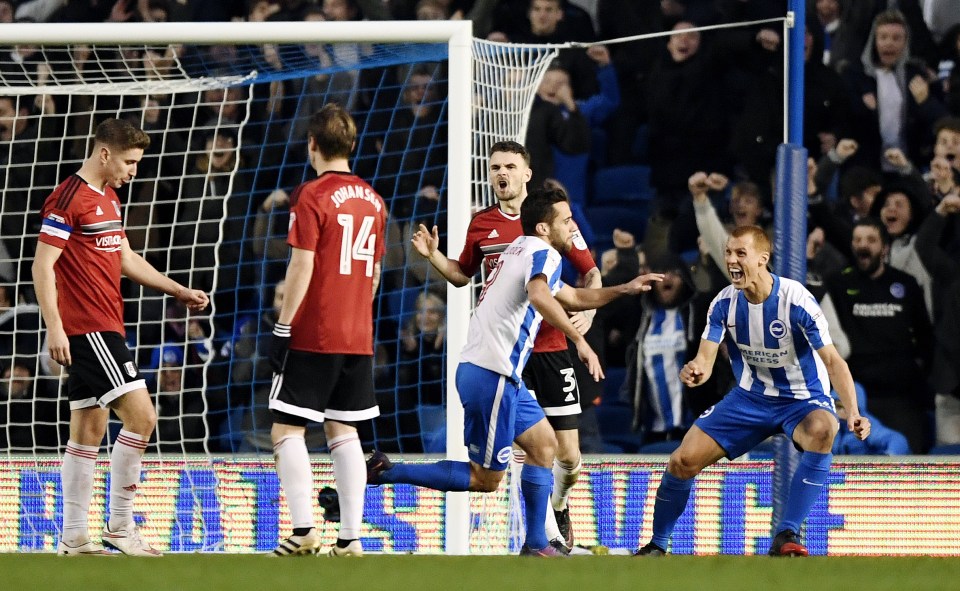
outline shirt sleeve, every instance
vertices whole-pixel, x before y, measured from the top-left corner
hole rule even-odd
[[[291,208],[287,243],[292,247],[316,252],[319,243],[320,221],[319,212],[312,205],[310,199],[305,199],[301,187],[296,190],[291,200],[293,204]]]
[[[814,296],[805,290],[802,290],[799,301],[792,303],[791,322],[802,331],[814,349],[819,350],[828,345],[833,344],[829,331],[828,323],[826,317]]]
[[[545,248],[532,252],[528,259],[527,268],[525,279],[525,285],[538,275],[545,275],[552,294],[556,294],[559,291],[563,284],[560,279],[561,271],[561,258],[558,252],[551,248]]]
[[[458,262],[464,275],[468,277],[474,276],[479,270],[483,258],[478,239],[479,234],[475,228],[472,220],[467,231],[465,245],[459,257]]]
[[[58,200],[59,192],[54,192],[47,200],[41,212],[42,220],[38,241],[62,249],[64,249],[75,227],[79,226],[79,214],[76,205],[80,198],[71,199],[67,208],[61,209],[53,206]]]
[[[597,266],[593,258],[585,241],[578,230],[573,236],[572,246],[566,256],[580,275],[585,275]]]
[[[725,289],[713,299],[709,307],[707,315],[707,323],[701,338],[715,343],[719,344],[723,341],[726,331],[726,319],[728,315],[731,300]]]

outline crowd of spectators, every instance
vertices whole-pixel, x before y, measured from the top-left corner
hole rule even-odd
[[[127,287],[130,338],[156,383],[160,449],[263,449],[270,376],[264,353],[282,289],[290,195],[306,175],[305,119],[324,102],[335,101],[350,109],[361,130],[354,168],[382,194],[391,209],[377,326],[377,388],[385,414],[366,435],[397,451],[436,451],[444,388],[443,284],[406,247],[412,227],[437,224],[446,240],[446,63],[366,67],[372,44],[345,43],[263,47],[211,46],[108,51],[80,46],[68,48],[73,60],[51,59],[51,52],[25,46],[0,48],[0,76],[11,84],[101,80],[96,61],[121,61],[147,77],[164,78],[177,57],[191,56],[211,74],[231,73],[247,51],[268,75],[294,62],[313,64],[309,77],[265,76],[262,82],[190,93],[104,97],[0,94],[0,321],[4,449],[56,447],[59,434],[19,429],[26,424],[58,424],[56,370],[44,359],[28,269],[42,200],[72,169],[59,163],[83,158],[91,120],[110,112],[131,118],[155,139],[125,200],[128,238],[156,266],[213,295],[214,314],[194,319],[155,295]],[[674,30],[671,36],[561,50],[537,90],[525,140],[533,159],[531,188],[553,178],[567,188],[586,237],[594,235],[605,283],[622,282],[643,268],[667,273],[669,280],[645,297],[618,302],[594,322],[610,376],[601,396],[582,396],[588,405],[620,404],[630,412],[638,442],[676,441],[699,413],[725,392],[730,374],[718,371],[708,387],[686,391],[663,358],[679,367],[698,341],[706,304],[727,281],[722,247],[730,228],[753,223],[772,230],[775,154],[783,128],[783,42],[780,22],[699,33],[696,27],[781,17],[782,3],[751,0],[252,0],[233,3],[208,0],[0,0],[0,22],[472,20],[475,36],[508,43],[587,42]],[[936,445],[960,444],[960,94],[960,3],[953,0],[809,0],[806,25],[803,146],[809,151],[808,285],[830,314],[870,413],[904,436],[911,452],[922,453]],[[647,167],[646,204],[621,203],[643,217],[641,231],[590,231],[605,188],[592,182],[597,171],[618,166]],[[14,400],[37,399],[28,421]],[[898,441],[875,453],[896,453],[905,446]]]

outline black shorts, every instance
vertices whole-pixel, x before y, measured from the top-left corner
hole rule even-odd
[[[578,384],[569,351],[564,350],[555,352],[532,353],[523,372],[524,383],[540,404],[548,420],[555,430],[564,430],[577,429],[581,411]]]
[[[380,415],[373,386],[373,357],[368,355],[336,354],[326,354],[289,350],[283,374],[274,374],[269,403],[270,410],[321,423],[326,419],[349,422],[371,419]]]
[[[146,389],[146,384],[122,335],[114,332],[95,332],[82,335],[68,337],[70,348],[71,362],[67,384],[68,397],[71,410],[89,408],[94,406],[107,407],[112,401],[129,392],[138,389]]]

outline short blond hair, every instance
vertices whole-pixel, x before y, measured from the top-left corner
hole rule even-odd
[[[760,252],[766,252],[772,256],[773,250],[770,240],[766,233],[761,227],[754,225],[748,225],[736,228],[731,233],[731,238],[740,238],[748,236],[752,237],[755,248]]]

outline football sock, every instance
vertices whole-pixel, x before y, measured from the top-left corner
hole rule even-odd
[[[544,518],[548,507],[553,481],[553,475],[550,468],[525,464],[521,474],[521,490],[525,504],[526,546],[531,549],[538,550],[546,547],[549,543],[544,527]]]
[[[805,451],[801,455],[799,464],[792,479],[788,496],[784,508],[782,519],[776,534],[788,529],[798,533],[801,524],[807,516],[822,491],[828,475],[833,453],[820,453]]]
[[[109,530],[115,531],[133,522],[133,506],[138,486],[140,482],[142,457],[149,439],[125,429],[121,429],[114,444],[110,459],[111,465],[110,471]]]
[[[362,521],[366,482],[366,468],[362,447],[357,433],[353,432],[328,440],[328,445],[332,457],[334,474],[339,498],[341,521],[340,520],[339,538],[350,540],[359,538]]]
[[[571,489],[577,481],[582,467],[582,458],[578,457],[577,461],[574,465],[556,460],[553,467],[554,489],[551,498],[552,507],[554,510],[561,511],[567,506],[567,498]]]
[[[672,532],[677,521],[682,514],[686,506],[694,480],[694,478],[682,480],[665,471],[657,491],[654,510],[652,542],[662,549],[667,549]]]
[[[470,462],[443,460],[427,464],[395,464],[391,469],[381,473],[379,480],[384,483],[406,483],[442,491],[468,491],[470,484]]]
[[[274,445],[274,455],[277,473],[285,494],[293,528],[311,528],[315,526],[312,511],[312,474],[308,452],[303,435],[287,435]]]
[[[61,471],[63,502],[63,526],[61,540],[73,547],[89,540],[89,528],[88,515],[92,492],[95,465],[100,446],[85,446],[68,440]]]
[[[563,539],[563,535],[560,531],[552,505],[548,502],[546,509],[545,521],[544,522],[545,532],[548,540]]]

